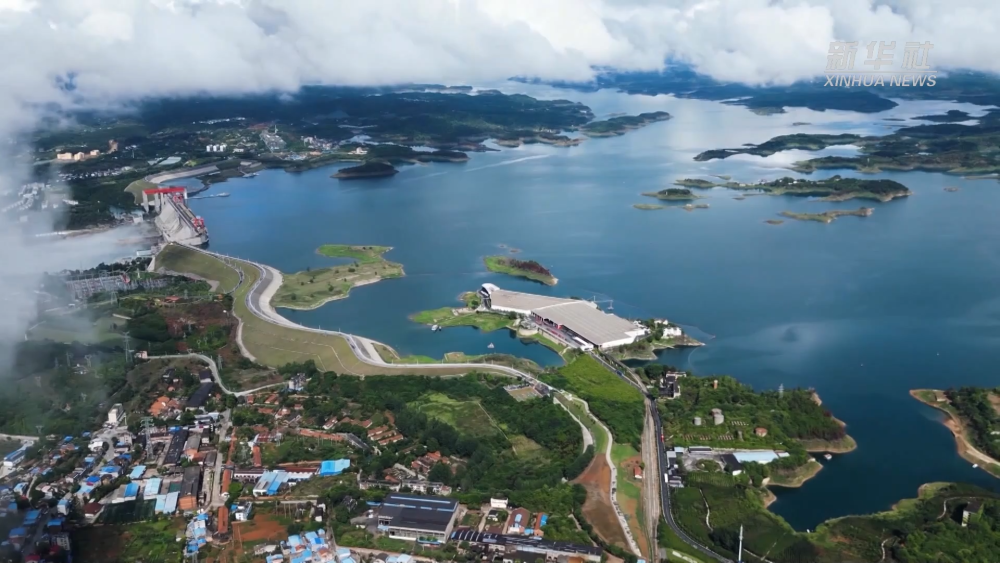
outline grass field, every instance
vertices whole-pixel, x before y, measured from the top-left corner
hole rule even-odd
[[[110,561],[179,561],[184,543],[176,541],[177,532],[183,532],[183,519],[136,523],[128,526],[90,526],[75,531],[72,536],[74,548],[73,553],[73,560],[78,563],[104,563]]]
[[[154,513],[155,501],[133,501],[116,504],[110,504],[106,506],[100,517],[99,521],[104,524],[112,525],[121,524],[128,524],[151,519]]]
[[[366,246],[348,245],[326,244],[321,246],[317,249],[317,253],[327,257],[340,258],[348,258],[356,261],[360,264],[373,263],[383,261],[382,255],[390,250],[392,247],[380,246]]]
[[[439,325],[440,327],[471,326],[478,328],[485,333],[509,327],[512,321],[505,316],[493,313],[483,313],[469,312],[454,314],[454,309],[449,306],[437,309],[423,311],[409,316],[412,321],[428,325]]]
[[[155,265],[156,269],[163,268],[174,272],[194,274],[203,279],[219,282],[217,292],[229,292],[239,284],[239,276],[237,272],[216,258],[172,244],[167,246],[156,256]],[[244,268],[245,271],[253,268]]]
[[[513,449],[517,456],[521,458],[532,459],[543,459],[548,456],[542,446],[523,435],[510,435],[509,438]]]
[[[274,296],[273,301],[274,306],[296,309],[314,309],[330,301],[348,297],[350,290],[355,287],[376,282],[383,279],[402,277],[404,273],[402,265],[385,260],[381,255],[390,248],[369,246],[323,245],[317,252],[325,256],[354,259],[356,263],[307,270],[290,274],[283,274],[283,283]]]
[[[591,412],[607,425],[611,431],[615,442],[633,444],[639,444],[644,422],[644,413],[643,398],[639,391],[614,374],[589,355],[581,355],[566,365],[559,368],[557,373],[545,376],[546,382],[558,388],[565,389],[572,392],[588,402]]]
[[[499,430],[478,401],[470,400],[456,400],[440,393],[430,393],[408,405],[430,417],[441,421],[452,426],[461,432],[475,436],[484,436],[495,433]]]

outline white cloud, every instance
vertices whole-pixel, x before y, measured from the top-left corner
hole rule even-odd
[[[569,80],[590,79],[594,66],[634,70],[656,70],[667,60],[683,61],[720,80],[782,84],[823,74],[830,40],[897,41],[897,59],[904,41],[933,41],[932,65],[1000,71],[1000,5],[994,0],[231,0],[0,0],[0,143],[33,127],[43,107],[117,103],[150,96],[292,90],[303,84],[369,85],[414,82],[473,84],[519,76]],[[20,260],[33,264],[9,227],[0,218],[0,265]],[[9,161],[0,150],[0,187],[13,181]],[[69,92],[58,85],[71,77],[74,88]]]

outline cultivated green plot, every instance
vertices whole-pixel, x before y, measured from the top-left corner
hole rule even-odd
[[[412,407],[430,417],[451,425],[461,432],[477,436],[485,436],[500,431],[477,400],[457,400],[440,393],[430,393],[409,404]]]

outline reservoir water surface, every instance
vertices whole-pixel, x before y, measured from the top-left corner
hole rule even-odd
[[[570,149],[536,145],[473,155],[468,163],[410,166],[388,179],[340,182],[329,177],[335,166],[293,175],[269,170],[255,178],[232,180],[214,190],[230,192],[232,197],[191,201],[192,208],[207,220],[212,249],[294,271],[333,263],[314,252],[323,243],[377,244],[395,247],[386,257],[404,265],[407,277],[358,288],[347,298],[308,312],[283,311],[290,319],[313,327],[336,328],[386,342],[402,354],[487,353],[487,345],[551,366],[560,358],[540,345],[526,345],[504,333],[455,328],[435,333],[406,319],[413,312],[457,303],[457,296],[488,281],[510,289],[597,299],[624,316],[669,318],[706,339],[707,345],[696,350],[664,352],[661,361],[702,374],[730,374],[757,388],[813,387],[858,443],[857,451],[823,462],[826,467],[800,489],[775,489],[778,500],[771,508],[798,529],[813,528],[826,518],[884,510],[925,482],[958,480],[995,488],[998,482],[958,457],[953,439],[934,411],[909,397],[911,387],[997,386],[1000,336],[1000,223],[1000,188],[994,180],[976,181],[922,172],[878,174],[909,186],[914,196],[882,204],[858,201],[831,203],[791,197],[748,197],[723,189],[701,192],[710,209],[641,211],[631,205],[654,202],[639,193],[666,188],[677,178],[729,175],[738,182],[797,175],[781,167],[811,155],[799,151],[702,163],[692,160],[699,151],[762,142],[776,135],[800,132],[852,132],[882,136],[900,124],[885,117],[905,118],[961,108],[980,116],[983,108],[943,103],[905,103],[891,111],[873,115],[803,110],[761,117],[741,108],[720,103],[602,92],[583,93],[517,84],[501,86],[540,97],[582,100],[600,117],[617,112],[669,111],[675,118],[616,138],[592,139]],[[521,249],[519,256],[543,262],[561,281],[552,288],[486,272],[481,257],[506,252],[500,245]],[[788,220],[777,226],[763,223],[783,211],[818,211],[875,206],[871,218],[845,217],[829,224]],[[853,154],[853,147],[841,147],[814,154]],[[829,171],[811,176],[853,175],[851,171]]]

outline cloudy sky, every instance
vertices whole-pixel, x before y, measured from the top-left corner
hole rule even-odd
[[[719,79],[754,83],[785,83],[822,74],[830,41],[839,40],[933,41],[931,62],[936,68],[957,67],[998,70],[1000,59],[1000,3],[991,0],[447,0],[0,0],[0,69],[5,83],[0,89],[0,118],[7,126],[28,124],[33,116],[23,111],[26,104],[71,101],[57,85],[71,75],[78,95],[94,102],[163,94],[293,89],[302,83],[379,84],[406,82],[473,83],[519,75],[550,79],[587,79],[595,66],[637,70],[660,69],[665,60],[683,61]]]
[[[760,84],[782,84],[823,75],[830,41],[928,41],[934,44],[930,61],[933,67],[1000,71],[1000,3],[996,0],[239,0],[0,0],[0,190],[18,185],[25,175],[8,161],[16,134],[30,130],[46,109],[111,105],[150,96],[292,90],[303,84],[373,85],[413,82],[476,84],[517,76],[565,80],[588,80],[595,67],[655,71],[669,61],[684,63],[721,80]],[[0,286],[11,286],[12,265],[27,275],[49,267],[32,259],[38,253],[20,240],[19,230],[0,218]],[[18,336],[23,327],[13,320],[31,312],[30,304],[17,307],[0,298],[0,340]]]

